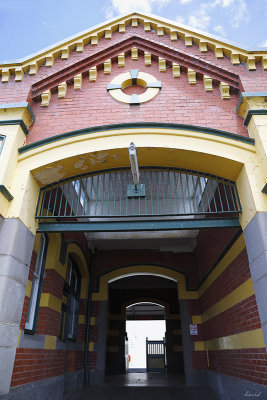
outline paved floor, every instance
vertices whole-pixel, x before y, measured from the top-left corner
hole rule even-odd
[[[217,398],[213,392],[207,388],[203,387],[186,387],[184,383],[184,379],[183,375],[154,373],[131,373],[123,375],[108,376],[104,385],[100,387],[92,386],[84,389],[78,394],[72,397],[71,400],[202,400],[216,400]]]
[[[146,372],[140,373],[130,373],[122,375],[107,376],[105,382],[105,386],[132,386],[136,387],[153,386],[158,386],[167,387],[171,386],[174,387],[181,386],[185,386],[185,380],[184,375],[173,374],[161,373],[148,373]]]

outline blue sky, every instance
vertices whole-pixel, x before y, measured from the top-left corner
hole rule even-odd
[[[0,0],[0,60],[9,60],[21,58],[52,44],[118,15],[133,11],[149,12],[216,35],[239,44],[246,48],[253,49],[260,47],[267,47],[267,0],[131,0],[19,0]]]

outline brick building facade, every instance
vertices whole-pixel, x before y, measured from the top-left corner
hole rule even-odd
[[[0,259],[0,399],[51,398],[61,399],[81,389],[84,384],[103,385],[106,373],[125,373],[124,350],[126,307],[137,302],[152,301],[165,306],[167,349],[167,371],[185,374],[186,385],[208,385],[222,398],[237,399],[248,391],[266,394],[267,370],[266,286],[267,212],[266,179],[267,53],[263,51],[248,51],[211,36],[154,16],[133,13],[104,23],[25,59],[0,65]],[[132,182],[128,150],[131,141],[137,146],[141,182],[145,185],[146,193],[138,196],[127,190]],[[190,336],[189,324],[198,324],[198,335]]]

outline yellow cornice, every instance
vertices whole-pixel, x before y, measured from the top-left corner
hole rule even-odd
[[[0,64],[0,70],[6,74],[6,69],[13,75],[17,68],[21,68],[23,73],[31,71],[31,75],[37,73],[39,66],[44,65],[52,67],[54,58],[61,57],[63,61],[68,58],[66,55],[73,51],[81,52],[86,44],[97,45],[100,38],[112,39],[112,34],[116,31],[123,33],[125,32],[125,27],[130,25],[134,27],[139,25],[143,26],[145,31],[148,30],[148,26],[157,32],[159,36],[169,35],[172,41],[180,39],[186,41],[189,36],[192,40],[192,42],[200,47],[200,51],[206,51],[206,48],[211,50],[218,54],[217,50],[220,49],[220,56],[217,58],[221,58],[225,55],[231,58],[233,64],[239,64],[239,62],[247,62],[248,69],[255,69],[255,63],[262,62],[263,68],[267,70],[267,51],[261,50],[252,51],[243,49],[234,43],[227,43],[219,38],[210,36],[204,32],[193,30],[189,27],[152,15],[134,12],[108,21],[96,26],[89,30],[79,33],[74,37],[69,38],[62,42],[56,44],[37,53],[23,59]]]

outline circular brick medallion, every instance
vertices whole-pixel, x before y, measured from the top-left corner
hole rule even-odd
[[[131,105],[139,105],[152,99],[158,94],[161,88],[161,82],[156,79],[155,77],[150,74],[142,72],[136,69],[126,73],[123,73],[115,77],[107,86],[107,90],[112,97],[116,100]],[[144,93],[140,94],[136,94],[128,95],[122,91],[129,86],[141,86],[146,89]]]

